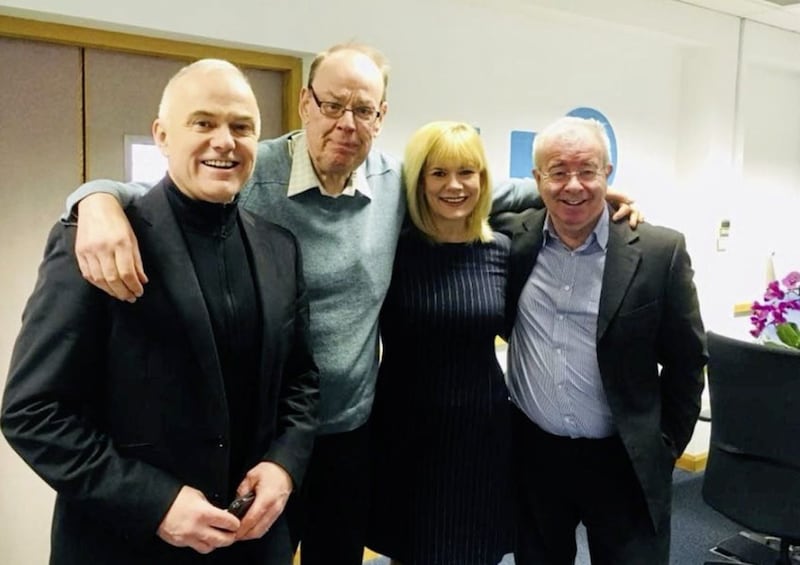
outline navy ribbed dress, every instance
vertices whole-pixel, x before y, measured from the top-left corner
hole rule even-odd
[[[491,244],[433,244],[413,229],[400,236],[392,280],[381,314],[383,353],[372,416],[373,464],[372,508],[368,546],[407,565],[495,565],[511,548],[513,534],[510,504],[510,433],[508,393],[495,355],[494,338],[502,332],[509,240],[498,233]]]

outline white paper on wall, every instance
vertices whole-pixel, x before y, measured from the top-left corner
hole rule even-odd
[[[152,137],[139,135],[124,135],[125,149],[125,180],[129,182],[157,182],[164,176],[167,170],[167,161],[153,141]]]

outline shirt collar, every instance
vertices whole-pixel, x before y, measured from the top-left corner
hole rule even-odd
[[[588,235],[586,239],[576,250],[577,251],[588,247],[592,242],[596,241],[598,245],[604,252],[607,248],[609,233],[609,221],[610,217],[607,204],[604,207],[600,217],[592,232]],[[543,233],[543,246],[547,244],[548,240],[556,240],[560,241],[552,225],[549,211],[546,216],[546,220],[542,229]]]
[[[355,196],[356,191],[371,199],[371,189],[368,183],[363,163],[350,175],[341,194],[335,195],[325,191],[314,170],[309,153],[305,132],[301,131],[289,138],[289,152],[292,159],[292,163],[289,183],[286,196],[292,197],[309,190],[316,189],[323,195],[334,198],[341,196]]]

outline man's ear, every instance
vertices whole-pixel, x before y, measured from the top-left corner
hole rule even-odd
[[[541,175],[539,172],[535,167],[531,172],[534,179],[535,179],[538,187],[539,183],[540,185]]]
[[[383,101],[380,105],[379,109],[380,113],[380,117],[377,118],[373,128],[375,137],[379,134],[382,129],[383,122],[388,111],[388,101]]]
[[[613,164],[610,163],[606,165],[606,180],[609,178],[612,173],[614,169]]]
[[[166,128],[159,117],[152,123],[152,136],[156,145],[159,147],[160,151],[165,157],[169,157]]]
[[[298,113],[301,119],[301,123],[305,126],[309,119],[309,105],[311,97],[310,98],[308,87],[303,87],[300,92],[298,104]]]

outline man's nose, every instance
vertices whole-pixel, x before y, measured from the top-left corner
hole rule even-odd
[[[212,139],[212,145],[215,149],[222,150],[229,150],[233,148],[235,144],[233,135],[228,127],[219,127],[214,132]]]
[[[583,185],[581,183],[578,179],[578,175],[575,171],[569,174],[565,187],[565,188],[576,189],[583,189]]]
[[[356,128],[356,121],[355,115],[353,110],[349,108],[346,108],[343,113],[343,115],[338,118],[337,122],[337,126],[343,129],[352,130]]]

